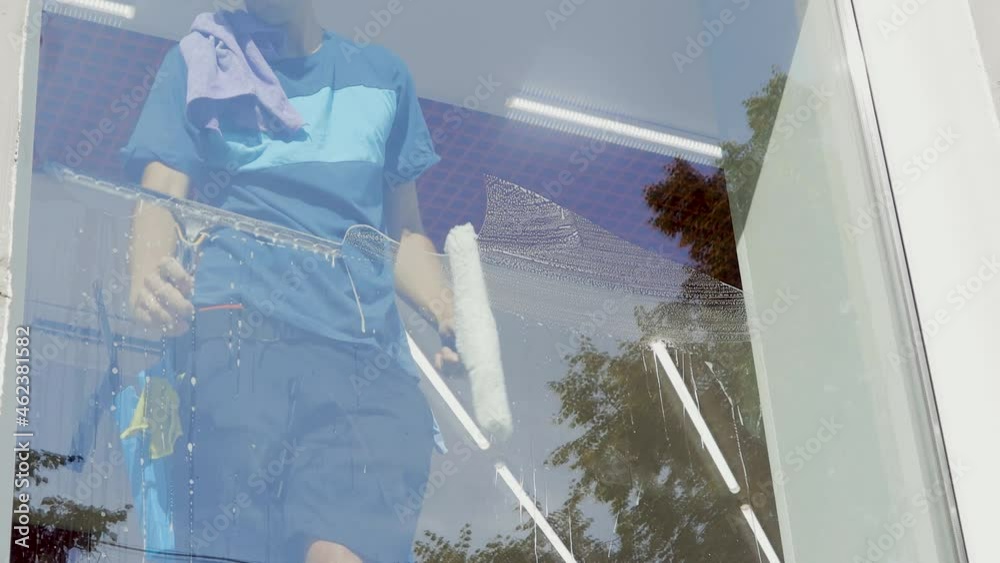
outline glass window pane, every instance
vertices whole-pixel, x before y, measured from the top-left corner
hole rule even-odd
[[[33,398],[23,414],[32,442],[28,507],[30,547],[12,546],[12,560],[363,562],[626,561],[958,561],[959,543],[934,418],[891,215],[850,41],[852,22],[830,5],[793,0],[590,1],[416,4],[401,0],[325,4],[308,0],[63,1],[43,7],[32,171],[25,310]]]

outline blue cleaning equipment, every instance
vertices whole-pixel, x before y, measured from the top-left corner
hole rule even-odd
[[[169,553],[174,547],[171,513],[168,490],[169,463],[173,461],[170,454],[173,443],[167,443],[172,433],[175,440],[179,433],[170,430],[169,417],[174,414],[179,421],[179,414],[169,412],[170,400],[162,401],[161,396],[177,396],[172,387],[176,378],[171,353],[165,353],[159,362],[138,375],[136,385],[123,386],[115,341],[103,296],[101,281],[96,281],[93,285],[101,338],[106,343],[109,360],[107,371],[88,402],[88,409],[81,421],[72,441],[71,449],[72,469],[82,472],[86,461],[94,453],[100,421],[108,413],[113,414],[116,429],[122,436],[121,445],[126,463],[134,509],[143,528],[144,550],[149,553],[164,552]],[[162,421],[167,421],[168,432],[158,432]],[[145,393],[150,389],[156,389],[157,393]],[[159,441],[153,448],[151,440]],[[138,411],[141,402],[144,410]]]

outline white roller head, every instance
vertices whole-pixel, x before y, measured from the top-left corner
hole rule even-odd
[[[468,371],[470,380],[474,413],[477,421],[485,432],[502,441],[509,438],[513,430],[512,420],[501,359],[499,338],[495,321],[490,306],[475,231],[470,223],[452,228],[446,240],[445,250],[449,258],[454,294],[455,327],[457,351]]]

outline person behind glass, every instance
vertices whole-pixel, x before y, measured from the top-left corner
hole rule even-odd
[[[174,256],[178,239],[174,219],[164,210],[139,206],[133,221],[131,310],[134,317],[172,342],[194,382],[179,385],[182,432],[172,481],[173,523],[177,551],[204,557],[254,561],[324,563],[409,561],[416,524],[411,497],[426,484],[434,441],[433,418],[420,390],[394,299],[396,290],[434,321],[445,343],[450,340],[454,320],[445,295],[445,279],[432,242],[423,234],[414,180],[437,160],[407,67],[384,47],[356,45],[318,25],[310,0],[247,0],[247,11],[199,15],[189,36],[166,55],[124,155],[126,172],[147,188],[179,198],[202,196],[221,208],[339,241],[352,227],[367,224],[401,242],[393,265],[348,259],[322,262],[302,251],[272,247],[226,229],[216,229],[200,247],[194,276]],[[460,361],[453,347],[443,345],[434,359],[439,368]]]

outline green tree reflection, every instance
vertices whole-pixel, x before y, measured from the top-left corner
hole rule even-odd
[[[43,498],[40,505],[32,506],[28,549],[11,544],[10,561],[14,563],[57,563],[69,560],[70,552],[75,549],[85,553],[94,552],[103,542],[117,542],[116,526],[126,521],[131,505],[116,510],[84,505],[61,496]],[[33,450],[29,459],[28,473],[32,491],[49,481],[44,472],[55,471],[80,461],[80,457]],[[13,504],[16,510],[19,503],[16,491]],[[16,539],[22,535],[12,531],[12,539]]]
[[[567,359],[568,375],[550,385],[562,401],[555,422],[575,430],[578,437],[555,449],[546,463],[573,468],[577,474],[569,501],[550,515],[550,523],[564,541],[573,545],[577,559],[592,562],[654,562],[758,561],[758,546],[741,513],[742,504],[753,507],[773,545],[780,550],[769,466],[765,447],[756,379],[749,344],[709,342],[685,346],[677,356],[690,391],[698,397],[701,412],[743,488],[736,496],[725,487],[682,409],[653,361],[647,343],[657,325],[685,326],[697,331],[700,325],[698,308],[660,307],[634,312],[644,339],[621,344],[614,353],[603,351],[587,340]],[[736,245],[750,207],[787,79],[786,75],[775,69],[765,87],[743,103],[752,135],[746,143],[724,142],[719,170],[708,174],[681,159],[668,166],[665,179],[645,189],[646,201],[655,215],[650,223],[688,248],[697,270],[741,288]],[[482,547],[473,548],[473,529],[466,523],[453,541],[429,532],[416,544],[419,561],[453,563],[562,561],[529,521],[509,535],[495,538]],[[579,505],[583,499],[597,500],[616,517],[615,539],[609,544],[594,537]]]
[[[736,242],[742,232],[751,204],[787,82],[787,75],[774,68],[771,78],[760,91],[743,102],[749,126],[752,132],[750,139],[743,143],[727,142],[722,144],[723,156],[714,172],[704,173],[687,161],[677,159],[667,167],[665,179],[644,189],[646,202],[654,213],[651,223],[667,235],[678,238],[681,245],[688,248],[690,256],[700,271],[735,287],[742,287],[736,251]]]

